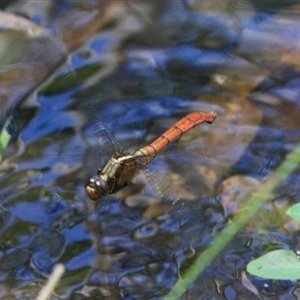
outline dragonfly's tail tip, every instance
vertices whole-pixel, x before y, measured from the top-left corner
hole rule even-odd
[[[214,121],[217,117],[217,112],[215,111],[209,113],[209,118],[206,119],[207,123],[213,123]]]

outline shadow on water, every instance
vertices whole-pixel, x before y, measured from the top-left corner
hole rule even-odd
[[[105,24],[98,31],[92,26],[85,27],[86,31],[64,30],[63,26],[77,15],[79,27],[91,17],[97,4],[90,3],[47,8],[40,17],[41,25],[58,31],[70,52],[68,65],[60,69],[41,87],[13,110],[13,137],[0,165],[0,236],[0,299],[34,299],[58,262],[65,264],[66,271],[51,299],[162,299],[199,254],[214,241],[216,234],[243,206],[243,198],[259,188],[261,180],[270,175],[299,141],[299,104],[298,65],[299,40],[298,7],[285,4],[268,14],[253,2],[244,1],[235,5],[230,2],[199,1],[113,2],[105,7]],[[255,278],[246,274],[245,266],[253,258],[273,249],[293,247],[292,235],[300,229],[284,216],[284,210],[299,199],[298,170],[276,192],[266,206],[227,247],[186,292],[181,299],[297,299],[298,282],[292,281],[272,281]],[[201,124],[172,145],[148,167],[157,180],[165,180],[171,193],[181,200],[171,205],[159,206],[159,199],[147,181],[138,176],[134,186],[93,204],[83,190],[85,177],[95,173],[110,154],[94,132],[96,119],[101,118],[118,142],[130,152],[151,142],[179,119],[194,110],[218,111],[218,118],[212,125]],[[262,12],[268,17],[258,22],[257,18]],[[18,0],[10,10],[17,11]],[[78,35],[75,43],[72,39],[74,31]],[[16,97],[6,106],[13,107]],[[27,12],[33,19],[39,16]],[[82,48],[73,50],[79,42]],[[34,8],[20,5],[25,10]]]

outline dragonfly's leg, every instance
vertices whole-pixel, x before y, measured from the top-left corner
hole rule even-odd
[[[115,192],[117,192],[123,189],[127,186],[128,186],[128,184],[126,181],[124,184],[118,187],[116,187]]]
[[[141,160],[137,160],[137,164],[139,168],[139,169],[143,170],[147,169],[146,168],[145,162],[144,164]]]
[[[112,156],[113,158],[118,159],[118,158],[123,156],[127,153],[124,153],[114,152]]]
[[[117,181],[115,177],[110,178],[107,182],[107,183],[109,187],[109,192],[110,194],[115,193],[121,190],[127,186],[128,184],[126,181],[124,184],[120,185],[117,184]]]

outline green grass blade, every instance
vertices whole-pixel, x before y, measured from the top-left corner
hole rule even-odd
[[[11,120],[11,118],[8,118],[8,119],[5,123],[0,133],[0,161],[2,160],[2,156],[5,150],[6,149],[11,137],[11,135],[9,134],[7,129]]]
[[[248,203],[242,212],[233,219],[232,223],[228,224],[219,234],[214,242],[205,250],[197,258],[193,264],[182,276],[175,284],[164,299],[169,300],[178,299],[199,276],[204,270],[216,257],[224,248],[234,236],[236,234],[240,231],[249,219],[252,218],[266,200],[269,199],[275,187],[282,182],[286,180],[289,175],[295,170],[300,163],[300,143],[286,158],[284,162],[277,168],[271,177],[270,177],[261,185],[260,189],[256,192],[248,199]]]

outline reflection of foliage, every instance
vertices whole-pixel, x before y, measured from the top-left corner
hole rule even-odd
[[[1,241],[10,245],[19,246],[21,246],[24,241],[24,240],[21,239],[25,237],[23,236],[33,236],[36,231],[37,233],[40,224],[31,222],[18,219],[14,220],[13,224],[6,229],[5,230],[1,235]]]
[[[233,237],[236,234],[241,230],[248,220],[256,214],[260,208],[269,198],[277,185],[285,181],[290,174],[297,168],[300,163],[300,143],[291,154],[287,156],[285,160],[275,171],[273,175],[268,178],[261,186],[259,190],[252,195],[248,200],[248,203],[242,212],[233,218],[233,222],[226,226],[217,237],[213,244],[209,247],[198,257],[194,263],[183,275],[177,282],[165,298],[166,299],[178,299],[204,270],[226,246]]]
[[[37,201],[37,199],[39,199],[44,190],[44,187],[42,186],[38,186],[27,189],[26,191],[21,191],[23,192],[10,199],[9,204],[6,206],[11,208],[17,205],[18,204],[24,203],[24,199],[26,199],[26,200],[27,205],[28,203]]]
[[[63,276],[59,282],[57,287],[55,289],[55,294],[60,294],[58,295],[64,294],[69,287],[78,283],[79,284],[83,282],[90,272],[90,267],[86,267],[80,269],[75,272],[74,270],[70,271],[66,271]]]
[[[0,161],[1,161],[3,153],[5,150],[10,140],[10,136],[11,137],[7,129],[8,129],[9,124],[11,119],[9,118],[5,123],[0,133]]]
[[[76,72],[71,73],[67,73],[59,76],[53,80],[50,83],[40,90],[40,94],[45,96],[49,96],[65,92],[75,87],[75,86],[79,86],[82,82],[86,80],[101,70],[104,66],[102,63],[96,63],[80,68],[76,69]]]
[[[90,248],[92,244],[90,240],[81,240],[83,241],[78,241],[68,245],[65,250],[63,254],[60,259],[61,264],[62,263],[66,263],[71,259],[84,252]]]

